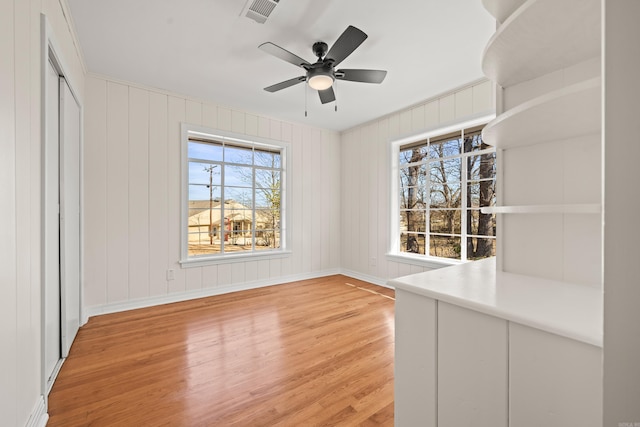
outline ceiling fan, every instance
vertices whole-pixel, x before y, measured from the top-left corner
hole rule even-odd
[[[267,92],[275,92],[306,81],[311,88],[317,90],[322,104],[336,101],[333,84],[337,79],[341,80],[368,83],[382,83],[388,71],[361,69],[344,69],[336,70],[335,67],[350,55],[357,47],[361,45],[368,36],[362,30],[350,25],[340,36],[329,51],[327,44],[320,41],[313,44],[312,49],[318,60],[312,64],[298,56],[270,42],[263,43],[258,48],[281,59],[306,70],[306,74],[264,88]]]

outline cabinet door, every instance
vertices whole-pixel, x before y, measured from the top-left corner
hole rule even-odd
[[[397,289],[396,291],[395,318],[395,422],[395,426],[411,426],[436,427],[436,301]]]
[[[508,422],[508,378],[508,341],[507,321],[438,301],[438,427],[478,426],[506,427]]]
[[[511,323],[509,329],[510,365],[510,417],[512,426],[523,427],[565,427],[569,426],[598,427],[602,425],[602,350],[597,347],[517,324]]]

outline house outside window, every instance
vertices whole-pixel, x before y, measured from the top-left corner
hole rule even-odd
[[[245,257],[275,256],[284,254],[287,247],[286,206],[286,194],[287,144],[254,137],[249,139],[245,136],[183,124],[182,165],[183,169],[182,264],[217,262]]]
[[[482,141],[482,124],[441,132],[398,142],[393,145],[394,165],[394,185],[397,190],[391,193],[397,198],[392,205],[396,207],[392,214],[392,242],[391,255],[455,262],[482,259],[496,255],[496,225],[495,214],[486,214],[481,212],[482,207],[496,206],[496,150]]]

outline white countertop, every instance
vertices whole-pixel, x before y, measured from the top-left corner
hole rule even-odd
[[[399,289],[504,319],[600,347],[603,340],[603,296],[601,290],[590,286],[574,284],[496,271],[495,257],[485,260],[447,267],[389,280],[389,284]]]

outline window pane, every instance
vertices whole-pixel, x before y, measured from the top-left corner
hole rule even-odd
[[[429,156],[432,158],[440,158],[444,157],[455,156],[461,154],[462,142],[459,133],[458,136],[453,136],[449,138],[443,140],[437,141],[431,141],[429,145]]]
[[[406,167],[400,169],[400,183],[401,187],[420,186],[426,185],[426,172],[427,168],[426,164],[420,164]]]
[[[479,209],[470,209],[467,214],[467,234],[473,235],[490,236],[495,236],[496,223],[495,220],[495,214],[482,214]]]
[[[215,165],[207,163],[195,162],[189,162],[189,183],[208,185],[211,181],[215,185],[220,185],[220,165]]]
[[[481,130],[469,132],[465,131],[464,142],[464,152],[468,152],[482,150],[490,147],[488,145],[483,143],[482,139]]]
[[[495,256],[496,252],[496,239],[482,238],[471,237],[467,239],[467,259],[480,259]]]
[[[401,230],[405,231],[414,232],[426,232],[426,211],[402,211],[401,216]]]
[[[425,191],[424,187],[419,188],[413,187],[402,189],[400,195],[400,207],[403,209],[426,209],[425,196]]]
[[[220,144],[195,141],[188,141],[188,158],[215,161],[222,161],[222,147]]]
[[[467,158],[468,179],[473,180],[489,179],[495,177],[496,153],[492,152],[493,153],[487,153],[480,155],[472,155]]]
[[[247,148],[230,145],[225,145],[224,150],[224,160],[226,163],[253,164],[253,150],[247,147]]]
[[[467,206],[473,208],[495,206],[496,202],[495,185],[495,180],[489,180],[491,181],[469,182],[467,189]]]
[[[213,254],[220,253],[220,224],[221,212],[220,205],[218,202],[216,207],[211,209],[207,208],[194,208],[190,209],[191,214],[188,219],[188,251],[190,256]]]
[[[424,145],[413,147],[406,149],[401,149],[399,155],[399,162],[400,166],[411,163],[415,163],[425,159],[428,153],[428,147],[425,143]]]
[[[252,187],[253,177],[253,168],[249,166],[235,166],[225,165],[224,174],[225,186],[248,187]],[[226,194],[224,198],[228,198]]]
[[[281,178],[281,172],[276,170],[270,170],[256,169],[255,174],[256,197],[261,197],[265,200],[269,201],[269,205],[279,206],[280,202]]]
[[[278,230],[272,229],[260,229],[260,228],[256,231],[255,248],[257,250],[261,250],[279,248],[280,246],[280,234]]]
[[[432,183],[440,183],[457,182],[461,181],[461,158],[456,158],[452,159],[448,159],[429,162],[429,167],[430,179]]]
[[[432,209],[445,208],[459,208],[461,201],[461,191],[460,182],[455,183],[439,184],[432,184],[430,190],[430,206]]]
[[[189,200],[204,200],[208,201],[210,198],[215,201],[219,201],[221,198],[221,188],[215,186],[211,189],[208,185],[200,184],[190,184],[188,189],[189,193]]]
[[[257,150],[257,148],[254,152],[254,164],[257,166],[279,169],[281,166],[281,157],[280,153],[265,151]]]
[[[426,240],[425,234],[421,233],[401,233],[401,246],[400,251],[402,252],[420,254],[425,254]]]
[[[430,232],[434,233],[457,234],[461,233],[461,210],[435,210],[431,209],[429,218],[430,220]]]
[[[442,257],[456,259],[460,259],[461,253],[461,237],[436,236],[430,235],[430,247],[429,254],[432,256]]]
[[[229,202],[233,201],[232,208],[238,209],[239,208],[253,208],[253,197],[251,188],[243,187],[235,187],[225,186],[225,190],[224,192],[226,201]]]

